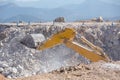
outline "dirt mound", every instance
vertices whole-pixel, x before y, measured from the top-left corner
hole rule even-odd
[[[52,72],[47,74],[43,74],[35,76],[27,77],[27,78],[11,79],[9,80],[118,80],[120,79],[120,62],[104,63],[106,62],[96,62],[98,63],[93,63],[88,65],[82,64],[75,66],[73,66],[65,68],[65,67],[58,70],[56,70]],[[119,66],[119,67],[116,68],[116,66]]]
[[[0,80],[5,80],[5,77],[4,76],[0,74]]]

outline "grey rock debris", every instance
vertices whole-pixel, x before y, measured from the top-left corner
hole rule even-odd
[[[2,29],[0,28],[2,32],[6,33],[7,37],[0,41],[0,73],[4,74],[6,77],[11,78],[23,77],[23,76],[27,77],[27,76],[39,74],[43,73],[50,72],[53,70],[59,69],[59,68],[67,66],[71,66],[76,65],[82,63],[90,63],[90,61],[80,55],[73,50],[72,50],[64,45],[59,45],[55,47],[41,51],[36,50],[32,48],[30,48],[24,45],[20,42],[25,36],[33,34],[42,34],[45,36],[45,40],[55,33],[62,30],[66,27],[68,27],[65,25],[69,25],[73,28],[76,29],[77,33],[78,33],[85,36],[89,41],[96,45],[101,47],[113,60],[120,60],[120,53],[119,55],[120,49],[120,25],[113,25],[115,26],[108,25],[102,24],[104,25],[89,25],[85,26],[70,24],[57,24],[55,25],[37,25],[26,27],[27,26],[20,27],[12,26],[7,26],[7,28]],[[79,43],[81,43],[82,42],[78,39],[74,39]]]

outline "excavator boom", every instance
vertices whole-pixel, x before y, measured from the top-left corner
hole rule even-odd
[[[101,55],[94,53],[96,52],[92,50],[83,46],[78,44],[75,42],[68,41],[64,43],[66,44],[65,45],[70,48],[77,52],[81,55],[85,57],[93,62],[96,62],[100,60],[108,61],[108,60],[105,56],[101,56]]]
[[[83,42],[87,44],[91,49],[85,47],[75,42],[73,42],[73,40],[76,34],[74,29],[68,28],[65,29],[55,34],[45,42],[43,44],[38,46],[37,48],[38,50],[42,50],[53,47],[59,44],[64,44],[68,47],[72,49],[88,59],[93,62],[96,62],[100,60],[109,61],[109,60],[108,56],[104,53],[102,49],[97,46],[94,45],[86,39],[84,38],[86,37],[81,36],[80,38],[82,41]]]
[[[44,43],[42,44],[44,45],[40,45],[36,48],[39,50],[44,50],[44,49],[53,47],[59,44],[64,43],[62,42],[66,39],[69,40],[73,40],[73,39],[75,36],[76,35],[74,30],[69,28],[66,28],[66,29],[55,34]]]

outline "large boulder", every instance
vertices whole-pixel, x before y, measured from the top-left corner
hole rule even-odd
[[[104,21],[102,17],[97,17],[99,18],[95,18],[91,19],[91,21],[96,22],[103,22]]]
[[[99,19],[98,17],[96,21],[99,22],[103,22],[104,21],[102,17],[99,17]]]
[[[60,17],[56,18],[53,22],[65,22],[65,21],[64,17]]]
[[[20,42],[26,46],[30,48],[36,48],[37,46],[38,45],[45,40],[45,38],[43,34],[28,34],[30,35],[26,35]]]

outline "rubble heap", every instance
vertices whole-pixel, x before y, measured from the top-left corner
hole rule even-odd
[[[48,25],[50,26],[44,25],[25,26],[21,27],[11,26],[9,26],[9,28],[4,25],[4,30],[1,31],[0,33],[3,32],[5,33],[6,37],[0,41],[0,73],[1,73],[7,77],[9,78],[13,78],[27,76],[34,75],[42,73],[50,72],[53,70],[61,68],[59,67],[71,66],[82,63],[89,63],[89,60],[86,59],[75,52],[75,51],[68,48],[64,45],[59,45],[55,47],[41,51],[36,50],[32,48],[27,47],[20,42],[26,35],[33,34],[42,34],[46,37],[44,38],[47,39],[53,34],[59,31],[64,29],[66,26],[67,28],[66,24],[57,24],[55,25]],[[99,46],[104,49],[105,52],[114,60],[120,60],[120,53],[119,55],[120,50],[119,45],[120,47],[120,35],[119,37],[120,29],[120,25],[105,25],[107,24],[99,25],[95,24],[90,26],[91,25],[83,25],[85,26],[78,24],[79,25],[69,24],[69,27],[75,28],[77,32],[84,36],[91,42],[98,46]],[[80,40],[78,39],[75,40],[79,43],[80,43]],[[1,25],[1,27],[3,28],[3,25]]]

